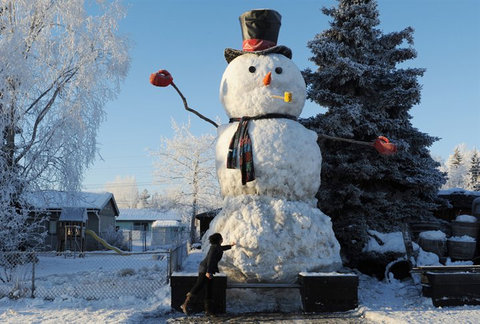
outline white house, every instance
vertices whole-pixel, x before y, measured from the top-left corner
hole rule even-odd
[[[154,209],[120,209],[120,213],[116,220],[117,229],[118,228],[122,230],[143,231],[146,238],[147,244],[153,247],[179,243],[184,238],[186,231],[185,225],[181,223],[181,216],[175,211],[162,212]]]

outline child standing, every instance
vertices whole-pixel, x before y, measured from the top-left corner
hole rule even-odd
[[[201,289],[206,285],[206,292],[204,305],[206,315],[212,315],[212,311],[211,307],[213,299],[212,293],[213,283],[213,277],[215,273],[219,272],[218,263],[221,259],[223,255],[223,251],[231,249],[237,243],[232,243],[229,245],[221,245],[223,241],[223,238],[220,233],[215,233],[208,237],[211,245],[209,250],[206,256],[199,265],[199,271],[197,281],[186,297],[184,303],[180,306],[183,312],[188,315],[188,305],[192,298],[194,298]]]

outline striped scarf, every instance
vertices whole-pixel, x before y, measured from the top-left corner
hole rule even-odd
[[[240,118],[231,118],[230,123],[239,121],[237,129],[230,142],[227,158],[227,168],[232,169],[240,169],[242,177],[242,185],[244,185],[248,182],[255,180],[255,176],[251,140],[248,131],[248,125],[250,120],[268,119],[275,118],[285,118],[293,120],[296,120],[296,117],[289,115],[272,113],[274,114],[268,114],[251,117],[247,116]]]

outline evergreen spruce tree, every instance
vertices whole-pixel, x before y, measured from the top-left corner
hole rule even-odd
[[[468,168],[466,164],[466,159],[464,155],[466,154],[464,143],[456,146],[452,155],[450,155],[446,163],[447,169],[447,180],[445,184],[444,189],[455,188],[462,188],[466,189],[468,187],[468,183],[467,178]]]
[[[469,171],[468,169],[467,182],[467,189],[475,191],[480,191],[480,157],[479,153],[475,148],[474,150],[471,157]]]
[[[460,150],[458,146],[454,149],[454,153],[451,159],[451,161],[450,163],[452,167],[456,168],[460,167],[463,163],[464,158],[463,157],[462,152],[461,154]]]
[[[332,218],[335,233],[342,247],[342,252],[348,265],[361,268],[362,261],[372,256],[363,252],[367,242],[369,230],[384,232],[399,231],[405,221],[433,220],[432,211],[436,206],[437,193],[444,180],[444,174],[437,169],[439,165],[429,154],[428,147],[438,139],[421,132],[412,125],[409,110],[420,101],[421,87],[417,79],[426,71],[420,68],[398,68],[398,64],[416,57],[416,52],[413,48],[413,30],[410,26],[401,31],[384,34],[378,29],[379,21],[376,0],[339,0],[337,8],[323,8],[323,13],[333,18],[329,29],[317,35],[308,45],[314,55],[311,59],[318,67],[317,71],[305,70],[304,74],[308,87],[308,98],[326,108],[327,112],[303,121],[306,126],[321,134],[371,142],[378,136],[382,134],[398,145],[398,153],[393,156],[380,156],[373,148],[331,140],[319,140],[323,158],[322,167],[322,183],[318,193],[319,208]],[[375,260],[386,262],[385,256],[376,255]]]

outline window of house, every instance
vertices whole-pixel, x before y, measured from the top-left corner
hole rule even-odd
[[[146,231],[148,227],[148,223],[144,222],[134,222],[133,227],[134,230]]]

